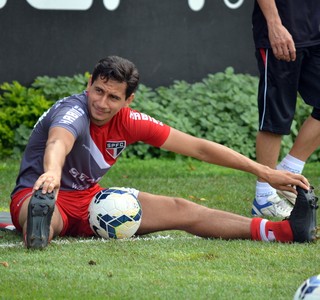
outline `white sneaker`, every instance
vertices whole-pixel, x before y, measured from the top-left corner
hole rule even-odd
[[[296,200],[297,196],[297,195],[291,192],[287,191],[277,190],[277,194],[280,196],[281,196],[287,200],[293,205],[295,205]]]
[[[272,216],[285,218],[289,217],[291,212],[293,208],[286,200],[282,199],[276,194],[269,197],[268,196],[268,200],[267,204],[259,205],[255,198],[252,207],[252,215],[255,216]]]

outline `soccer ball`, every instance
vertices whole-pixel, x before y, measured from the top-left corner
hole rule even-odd
[[[89,206],[88,215],[90,227],[97,236],[108,239],[111,238],[120,239],[132,237],[140,226],[142,214],[141,206],[136,196],[127,189],[123,188],[108,188],[100,191],[94,196]]]
[[[297,290],[293,299],[294,300],[319,300],[320,298],[320,273],[319,275],[313,276],[304,281]]]

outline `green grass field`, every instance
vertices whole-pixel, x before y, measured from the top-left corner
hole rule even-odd
[[[291,244],[267,243],[238,240],[229,241],[204,239],[195,237],[183,232],[167,231],[128,240],[113,240],[62,238],[55,239],[44,251],[31,251],[24,248],[17,234],[0,232],[0,299],[198,299],[292,299],[297,288],[305,279],[320,272],[320,244]],[[155,160],[146,161],[130,160],[121,160],[102,181],[102,186],[128,186],[155,193],[180,196],[204,205],[249,216],[254,193],[255,177],[250,174],[210,165],[193,160],[181,161]],[[19,166],[17,161],[0,161],[0,211],[9,211],[9,195],[14,185]],[[320,164],[308,164],[305,169],[305,174],[318,192],[319,188]]]

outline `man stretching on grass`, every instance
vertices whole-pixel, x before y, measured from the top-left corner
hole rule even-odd
[[[210,163],[249,172],[269,182],[274,188],[289,191],[297,194],[297,202],[288,220],[273,222],[258,218],[251,219],[231,213],[205,207],[184,199],[153,194],[134,190],[141,204],[143,215],[138,235],[164,230],[183,230],[197,236],[228,239],[247,239],[286,242],[308,242],[315,239],[316,217],[316,205],[317,199],[304,176],[284,171],[278,171],[259,164],[232,150],[219,144],[191,136],[168,126],[149,116],[129,108],[139,81],[139,74],[133,63],[120,57],[112,56],[99,61],[92,74],[85,92],[65,98],[59,101],[41,117],[35,126],[24,154],[16,185],[12,193],[10,209],[13,222],[17,229],[22,232],[26,246],[30,248],[44,248],[54,236],[94,236],[88,221],[88,207],[94,195],[104,188],[97,183],[116,161],[119,155],[127,145],[140,141]]]

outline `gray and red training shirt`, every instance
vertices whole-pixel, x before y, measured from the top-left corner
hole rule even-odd
[[[71,96],[58,101],[46,112],[40,117],[33,130],[23,156],[17,181],[12,194],[23,188],[32,187],[40,175],[44,173],[43,164],[43,160],[49,129],[55,127],[63,127],[72,133],[75,138],[75,143],[71,151],[66,158],[62,173],[61,190],[84,190],[90,188],[102,178],[116,161],[123,150],[129,145],[138,141],[141,141],[156,147],[160,147],[168,137],[170,130],[169,126],[147,115],[127,107],[122,108],[109,122],[102,126],[98,126],[90,122],[87,104],[87,96],[85,91],[83,93]]]

